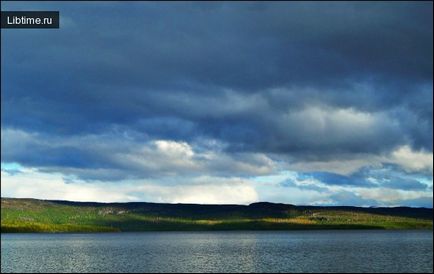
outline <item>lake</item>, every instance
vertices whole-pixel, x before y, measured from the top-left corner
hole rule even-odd
[[[375,231],[324,231],[246,232],[162,232],[83,234],[1,234],[1,272],[433,272],[433,231]]]

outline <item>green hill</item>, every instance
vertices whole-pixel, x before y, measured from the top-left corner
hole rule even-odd
[[[405,207],[383,208],[337,207],[296,206],[287,204],[255,203],[247,206],[241,205],[206,205],[184,204],[130,203],[101,203],[54,201],[27,199],[1,198],[1,232],[73,232],[150,231],[237,230],[281,230],[304,229],[432,229],[433,223],[433,210],[426,208],[413,208]]]

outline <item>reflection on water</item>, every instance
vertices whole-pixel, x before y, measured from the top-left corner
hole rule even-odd
[[[7,272],[433,272],[433,244],[432,231],[290,231],[288,232],[175,232],[84,234],[1,234],[1,272]]]

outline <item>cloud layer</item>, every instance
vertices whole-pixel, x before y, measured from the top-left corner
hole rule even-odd
[[[3,30],[2,35],[2,179],[13,180],[11,165],[19,166],[18,170],[31,170],[35,177],[56,175],[58,187],[83,185],[90,188],[104,183],[120,189],[133,185],[141,195],[133,197],[146,200],[151,190],[143,186],[149,184],[178,193],[190,193],[178,199],[171,195],[161,196],[166,201],[207,202],[219,203],[261,200],[307,203],[420,205],[419,201],[432,197],[433,121],[432,61],[433,57],[432,3],[175,3],[107,3],[70,4],[61,3],[8,3],[3,5],[5,10],[59,10],[61,15],[60,30]],[[255,179],[295,171],[297,180],[312,180],[312,190],[294,182],[266,187]],[[2,195],[15,195],[19,182],[2,187]],[[366,195],[382,190],[394,192],[395,198],[383,199],[378,195]],[[231,181],[242,181],[251,192],[231,185]],[[220,193],[225,195],[210,194],[203,200],[197,193]],[[213,180],[196,182],[204,176]],[[195,182],[197,189],[189,188]]]

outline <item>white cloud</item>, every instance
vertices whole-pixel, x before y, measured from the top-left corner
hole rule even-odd
[[[286,113],[278,118],[278,123],[279,131],[285,136],[296,141],[298,145],[308,145],[314,148],[317,147],[323,149],[329,147],[350,147],[367,145],[367,142],[377,140],[386,134],[391,134],[395,135],[400,134],[399,123],[387,115],[387,113],[379,112],[372,113],[368,112],[364,112],[351,108],[335,108],[319,105],[317,106],[309,106],[297,111],[290,110]],[[376,145],[374,142],[370,145]]]
[[[250,185],[242,183],[224,183],[226,184],[206,185],[193,185],[169,187],[158,185],[146,186],[137,189],[153,192],[160,202],[183,203],[208,204],[249,204],[258,201],[258,195],[255,189]]]
[[[70,175],[74,175],[85,180],[114,180],[133,178],[145,179],[168,176],[182,176],[186,175],[195,176],[207,175],[214,176],[249,176],[272,173],[276,167],[272,159],[261,153],[227,153],[221,150],[219,143],[216,147],[202,147],[198,144],[162,139],[158,140],[134,139],[124,132],[122,134],[110,132],[77,136],[52,137],[18,130],[2,128],[2,160],[6,162],[18,159],[23,166],[30,164],[37,168],[42,168],[46,171],[57,172]],[[80,164],[89,165],[89,167],[74,166],[74,162],[68,163],[68,157],[71,153],[80,155]],[[112,178],[103,174],[114,174]],[[40,157],[41,154],[50,157]]]
[[[433,198],[432,191],[431,193],[424,191],[408,191],[386,188],[366,189],[360,188],[362,189],[352,189],[353,192],[358,194],[361,198],[375,200],[382,204],[389,206],[398,206],[402,205],[402,201],[409,200],[414,200],[422,198]]]
[[[35,169],[24,168],[18,173],[13,175],[3,171],[1,173],[1,196],[6,197],[46,199],[80,201],[115,202],[144,201],[149,202],[184,203],[219,204],[248,204],[258,200],[258,196],[255,189],[248,182],[238,178],[199,177],[188,181],[191,182],[182,181],[178,184],[174,184],[149,181],[127,181],[112,183],[94,182],[90,184],[79,180],[69,183],[68,184],[62,174],[40,172]]]
[[[296,171],[305,172],[318,171],[331,172],[343,175],[348,175],[356,171],[365,166],[378,167],[385,163],[397,164],[406,171],[411,172],[433,172],[433,152],[417,151],[412,150],[410,146],[405,145],[397,148],[387,155],[359,154],[354,154],[349,158],[338,160],[312,161],[301,161],[287,164],[287,168]]]
[[[60,200],[83,201],[116,202],[119,201],[134,201],[135,197],[131,196],[124,192],[119,190],[119,186],[102,184],[87,184],[82,182],[66,183],[61,174],[43,173],[33,169],[23,169],[19,174],[11,175],[3,171],[1,173],[1,197],[28,198],[47,199]]]
[[[351,159],[336,160],[320,161],[307,161],[297,162],[287,165],[289,169],[302,172],[310,172],[317,171],[330,172],[339,174],[344,175],[348,175],[358,170],[363,167],[368,165],[372,166],[376,165],[380,165],[384,158],[378,156],[372,155],[360,155],[359,157],[355,156],[355,158]]]
[[[135,142],[133,138],[117,139],[109,134],[80,136],[49,140],[38,134],[32,134],[17,130],[2,130],[2,144],[6,145],[8,153],[16,153],[22,157],[30,146],[38,146],[41,152],[49,152],[51,148],[76,147],[101,157],[116,168],[92,168],[50,167],[30,168],[9,162],[2,163],[2,197],[13,197],[110,202],[145,201],[152,202],[220,204],[246,204],[257,201],[266,201],[296,204],[334,204],[339,203],[338,199],[357,198],[360,204],[367,205],[373,201],[386,205],[399,205],[401,201],[431,197],[430,191],[402,191],[387,189],[362,188],[327,185],[315,179],[297,179],[297,171],[324,171],[349,174],[366,165],[373,166],[388,163],[398,164],[408,171],[432,171],[432,153],[412,151],[408,146],[400,147],[388,155],[383,156],[369,155],[355,155],[359,157],[343,160],[299,162],[289,164],[279,159],[273,159],[262,153],[225,153],[221,146],[217,149],[213,146],[197,146],[184,142],[169,140],[157,140],[141,143]],[[129,178],[124,175],[129,172],[139,176]],[[289,185],[281,185],[286,180],[291,181]],[[432,190],[432,180],[426,183]],[[293,171],[279,171],[286,168]],[[349,192],[355,196],[348,196]]]
[[[179,142],[163,140],[156,140],[158,141],[154,141],[154,143],[159,151],[162,153],[167,155],[171,157],[175,157],[190,158],[194,156],[194,154],[193,150],[189,144],[185,142]]]
[[[297,179],[297,172],[283,172],[268,176],[253,177],[249,179],[206,176],[194,177],[182,177],[166,181],[145,180],[126,180],[119,182],[97,182],[87,183],[76,179],[68,180],[60,173],[45,173],[35,169],[21,168],[18,173],[1,172],[1,197],[31,198],[80,201],[115,202],[127,202],[134,201],[176,203],[223,204],[248,204],[259,201],[266,201],[286,203],[301,205],[331,205],[335,204],[346,205],[363,205],[368,206],[373,204],[391,206],[400,205],[404,201],[425,198],[432,198],[432,192],[424,191],[408,191],[385,188],[369,188],[342,186],[329,186],[315,179]],[[290,184],[281,184],[289,180]]]
[[[421,171],[425,170],[433,172],[433,153],[424,152],[420,151],[414,151],[408,146],[401,146],[396,150],[391,153],[390,162],[398,164],[402,167],[407,171]]]

